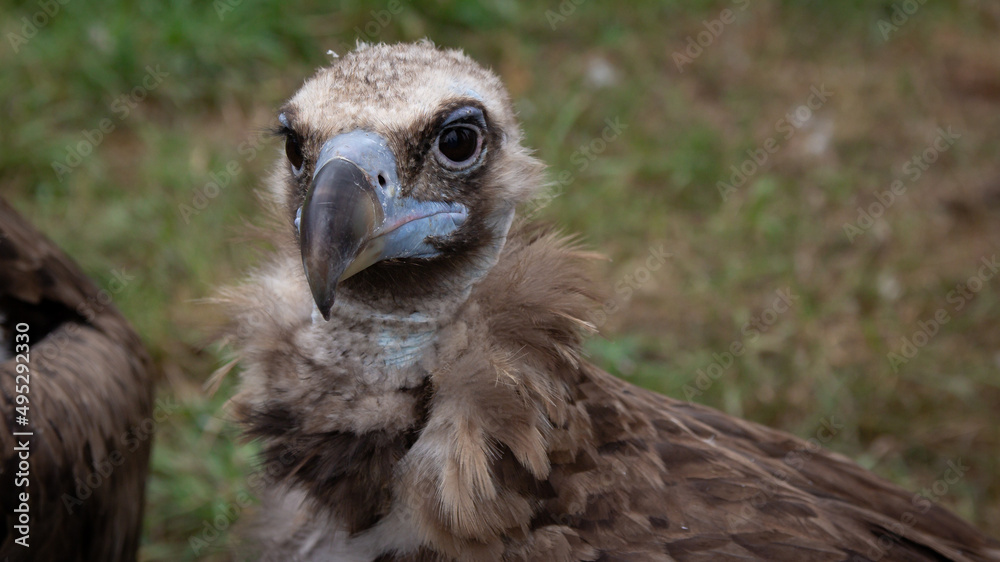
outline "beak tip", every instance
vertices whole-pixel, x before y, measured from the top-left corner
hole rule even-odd
[[[330,320],[332,311],[335,301],[335,288],[327,286],[324,279],[315,279],[309,275],[309,270],[306,266],[306,275],[313,302],[316,308],[327,322]]]
[[[331,317],[335,299],[335,295],[333,291],[322,291],[320,292],[314,292],[313,297],[316,308],[323,317],[325,321],[329,321]]]
[[[320,312],[323,317],[325,321],[329,322],[331,318],[331,313],[333,305],[333,301],[332,298],[329,304],[320,305],[319,308]]]

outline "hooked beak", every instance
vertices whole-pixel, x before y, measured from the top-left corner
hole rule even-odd
[[[329,320],[338,283],[380,261],[397,258],[431,258],[441,254],[427,239],[448,237],[463,224],[469,214],[461,204],[419,200],[401,196],[401,188],[396,169],[396,159],[384,138],[372,132],[354,131],[333,137],[325,143],[318,159],[311,187],[296,222],[299,232],[303,266],[315,303],[325,320]]]

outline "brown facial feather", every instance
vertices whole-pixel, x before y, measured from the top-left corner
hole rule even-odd
[[[547,229],[516,223],[502,245],[483,245],[481,254],[496,261],[484,276],[461,245],[434,263],[388,262],[349,282],[330,323],[315,322],[293,239],[279,240],[277,255],[245,284],[223,296],[233,313],[233,338],[245,369],[236,411],[250,434],[263,440],[268,464],[285,464],[264,505],[269,517],[257,538],[265,547],[264,559],[417,561],[470,560],[969,560],[1000,560],[1000,545],[956,517],[874,476],[839,455],[817,449],[790,435],[639,389],[598,370],[581,356],[581,340],[594,329],[584,320],[597,297],[586,273],[591,255]],[[413,152],[436,110],[475,90],[503,139],[467,201],[476,212],[522,201],[540,187],[537,164],[522,147],[509,102],[497,79],[462,55],[424,45],[368,46],[319,72],[290,102],[297,123],[320,138],[367,125],[395,140],[395,151]],[[279,173],[271,189],[280,203],[297,187],[287,173]],[[422,172],[408,175],[427,197],[470,191],[434,189]],[[471,233],[503,242],[504,232],[490,231],[483,222]],[[420,161],[420,154],[401,154],[401,167]]]

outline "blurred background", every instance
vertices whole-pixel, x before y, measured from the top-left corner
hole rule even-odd
[[[204,382],[227,358],[211,342],[220,312],[201,302],[221,285],[235,283],[260,254],[242,235],[259,217],[253,193],[282,149],[264,130],[277,124],[274,111],[333,50],[341,53],[361,40],[393,42],[430,38],[442,46],[459,47],[503,77],[519,110],[528,143],[550,167],[551,186],[523,212],[563,226],[612,259],[600,265],[599,281],[610,297],[594,318],[603,334],[588,345],[592,359],[618,376],[678,398],[694,400],[822,443],[901,485],[941,503],[994,535],[1000,525],[1000,286],[1000,36],[1000,4],[989,0],[854,0],[839,2],[768,0],[488,2],[381,0],[370,2],[171,1],[134,6],[107,1],[2,2],[0,21],[0,188],[4,197],[79,261],[135,325],[159,365],[158,405],[167,415],[155,437],[142,558],[146,560],[222,560],[233,527],[253,504],[246,476],[253,468],[255,447],[238,443],[223,406],[235,387],[232,375],[210,396]],[[946,473],[951,466],[967,467],[958,479]]]

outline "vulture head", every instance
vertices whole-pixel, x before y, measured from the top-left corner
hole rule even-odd
[[[496,262],[513,219],[515,205],[529,196],[539,183],[540,164],[520,145],[521,135],[509,98],[498,78],[457,51],[441,51],[426,43],[401,46],[374,45],[351,52],[309,80],[279,112],[280,133],[284,138],[287,161],[281,167],[279,189],[287,204],[286,215],[298,238],[305,277],[319,315],[329,321],[338,303],[387,310],[434,313],[426,308],[446,306],[437,295],[456,301]]]

